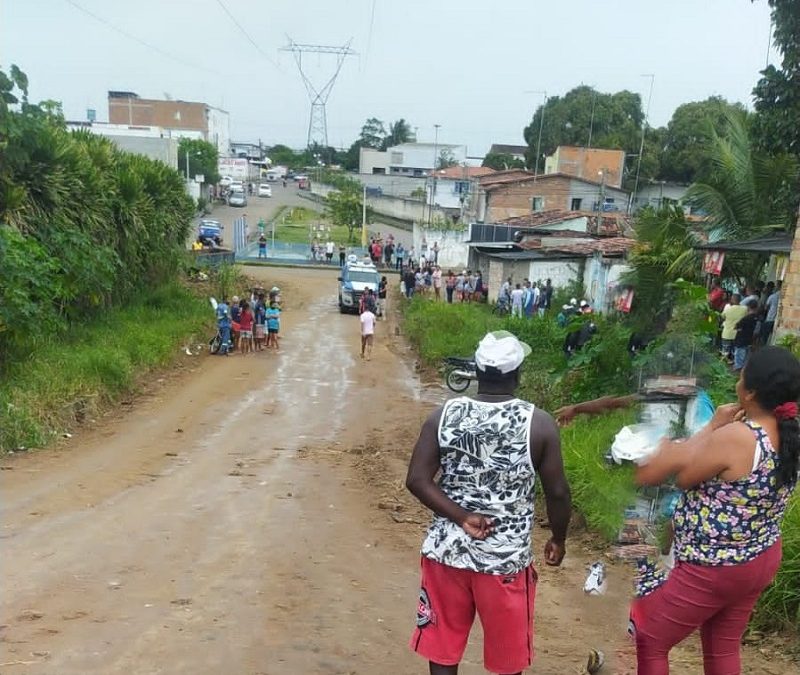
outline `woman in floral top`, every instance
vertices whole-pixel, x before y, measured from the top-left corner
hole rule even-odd
[[[800,362],[788,350],[768,346],[752,354],[737,384],[738,403],[719,407],[710,424],[687,441],[664,441],[657,454],[636,471],[640,484],[659,485],[672,475],[683,491],[673,515],[676,566],[663,583],[632,603],[631,627],[637,641],[638,675],[666,675],[669,671],[669,650],[699,627],[702,640],[705,675],[732,675],[740,672],[739,644],[752,610],[762,591],[773,580],[781,561],[780,525],[788,500],[798,478],[800,458],[800,430],[797,401],[800,396]]]

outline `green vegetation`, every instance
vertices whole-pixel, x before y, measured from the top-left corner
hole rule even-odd
[[[330,237],[337,244],[347,244],[349,237],[348,227],[331,225],[321,213],[304,207],[295,207],[286,209],[276,217],[275,240],[286,243],[294,243],[310,245],[311,240],[310,236],[311,226],[323,225],[330,228]],[[328,236],[327,228],[319,236],[319,240],[324,243]],[[269,225],[265,233],[268,238],[272,234]]]
[[[212,316],[207,301],[196,299],[176,283],[195,204],[185,193],[184,178],[165,164],[118,150],[108,139],[82,132],[68,133],[59,106],[50,101],[35,105],[27,101],[28,78],[14,65],[8,74],[0,73],[0,270],[0,451],[41,446],[64,429],[92,415],[126,391],[151,368],[168,363],[183,340],[206,326]]]
[[[0,390],[0,451],[42,446],[68,429],[89,419],[131,390],[149,370],[166,365],[174,360],[178,348],[194,335],[193,344],[207,340],[213,316],[207,299],[197,297],[175,282],[146,293],[129,305],[97,314],[87,321],[73,325],[65,336],[57,338],[36,331],[37,349],[25,359],[12,361],[3,372],[3,386]]]
[[[178,152],[178,169],[185,177],[187,157],[189,162],[189,175],[192,179],[197,175],[203,175],[205,184],[212,185],[217,183],[220,178],[218,171],[218,152],[216,147],[210,142],[200,139],[180,138]]]
[[[0,142],[4,160],[0,164],[0,255],[2,270],[0,281],[0,358],[6,362],[26,358],[44,336],[57,337],[77,323],[94,319],[115,306],[121,306],[141,292],[157,288],[175,277],[194,211],[193,201],[185,194],[184,178],[165,164],[118,150],[108,139],[86,133],[68,133],[59,107],[51,103],[34,105],[27,101],[27,77],[13,65],[9,77],[0,71]]]

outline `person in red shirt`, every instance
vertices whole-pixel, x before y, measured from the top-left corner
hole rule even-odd
[[[248,302],[244,302],[240,318],[239,348],[241,353],[245,354],[253,350],[253,330],[254,316],[252,311]]]
[[[712,283],[711,289],[708,295],[708,301],[711,308],[720,313],[724,309],[725,303],[725,293],[718,279],[715,279]]]

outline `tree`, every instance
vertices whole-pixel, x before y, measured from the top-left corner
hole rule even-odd
[[[443,148],[439,153],[436,164],[437,164],[436,169],[444,169],[449,167],[456,166],[458,163],[452,151],[448,148]]]
[[[525,162],[509,154],[503,153],[487,153],[482,162],[482,166],[491,168],[499,171],[517,168],[525,168]]]
[[[381,149],[387,135],[383,122],[376,118],[368,118],[362,127],[359,136],[359,140],[362,147],[368,147],[377,149]]]
[[[727,113],[727,123],[723,135],[713,132],[711,154],[713,169],[707,181],[693,183],[686,197],[707,215],[707,228],[717,236],[729,239],[750,239],[774,228],[790,229],[793,223],[792,215],[783,212],[780,196],[787,189],[794,189],[798,175],[798,164],[796,159],[786,154],[769,155],[753,146],[751,135],[751,119],[744,113]]]
[[[341,183],[340,189],[331,192],[325,197],[326,214],[335,225],[348,227],[348,238],[351,243],[354,239],[354,233],[356,228],[361,226],[363,215],[362,193],[357,182],[352,181]]]
[[[218,151],[214,145],[202,139],[181,138],[178,147],[178,170],[186,176],[186,170],[187,152],[189,160],[189,175],[192,179],[197,175],[203,175],[205,184],[216,184],[220,178],[218,171]]]
[[[632,270],[623,277],[623,283],[633,285],[635,292],[632,314],[637,328],[646,330],[655,323],[662,324],[669,315],[672,301],[668,286],[679,279],[696,280],[700,271],[699,256],[693,246],[699,243],[699,239],[690,226],[681,207],[670,205],[655,209],[647,207],[637,213],[634,227],[638,244],[630,253],[628,262]]]
[[[385,137],[382,144],[382,149],[385,150],[390,147],[396,146],[404,143],[411,142],[414,137],[409,124],[404,118],[401,118],[389,125],[389,133]]]
[[[588,146],[591,129],[591,147],[621,149],[628,154],[638,154],[644,117],[639,94],[625,90],[612,94],[599,92],[588,86],[582,85],[571,90],[562,97],[556,96],[548,98],[544,106],[539,106],[533,116],[531,122],[524,130],[524,138],[528,145],[527,162],[529,168],[533,168],[542,119],[541,155],[551,155],[559,145]],[[542,156],[539,160],[540,170],[544,166]]]
[[[268,154],[269,158],[273,165],[277,165],[286,166],[290,168],[294,168],[298,166],[298,154],[288,146],[281,144],[276,144],[269,149]]]
[[[794,222],[794,213],[786,211],[787,197],[795,188],[799,176],[797,159],[787,154],[770,155],[755,147],[752,138],[751,119],[743,112],[728,112],[724,136],[713,132],[711,149],[712,171],[705,181],[692,184],[685,198],[706,216],[705,227],[713,238],[740,240],[753,238],[779,228],[791,232]],[[750,256],[747,270],[741,273],[749,278],[754,278],[766,258]]]
[[[779,154],[787,152],[800,158],[800,64],[800,0],[769,0],[773,27],[773,43],[781,55],[781,69],[771,65],[761,72],[762,76],[753,90],[757,115],[755,122],[754,135],[760,148]]]
[[[741,104],[732,104],[718,96],[713,96],[703,101],[697,101],[683,104],[675,110],[664,134],[664,144],[659,177],[663,179],[688,184],[701,179],[708,175],[712,168],[711,151],[713,132],[721,132],[725,127],[728,113],[745,110]]]

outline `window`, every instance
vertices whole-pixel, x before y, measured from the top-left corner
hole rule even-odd
[[[572,198],[571,201],[571,207],[570,207],[572,211],[577,211],[581,210],[581,206],[582,200],[581,198]]]
[[[470,185],[468,181],[454,181],[453,192],[457,194],[465,194],[469,193],[469,185]]]
[[[532,197],[531,202],[531,207],[533,212],[539,212],[544,210],[544,201],[543,197]]]

